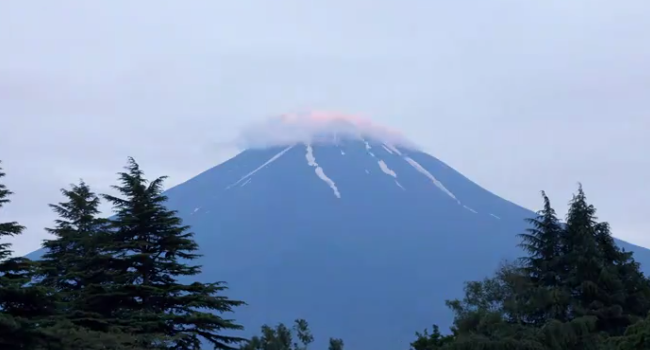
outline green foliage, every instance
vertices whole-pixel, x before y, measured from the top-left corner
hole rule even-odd
[[[281,323],[273,327],[262,325],[260,334],[247,341],[231,334],[243,327],[222,315],[245,303],[225,297],[225,282],[202,283],[186,281],[201,272],[201,267],[191,262],[199,257],[192,231],[165,205],[167,199],[162,190],[164,176],[148,182],[135,160],[130,159],[125,172],[119,173],[118,196],[96,195],[84,181],[61,191],[65,201],[50,206],[59,217],[48,231],[54,236],[42,244],[48,250],[39,263],[12,256],[11,246],[5,239],[22,233],[25,228],[15,222],[0,223],[0,350],[199,350],[206,344],[219,350],[309,350],[315,340],[307,321],[298,318],[290,328]],[[607,223],[598,221],[595,207],[588,202],[580,186],[570,203],[565,224],[561,224],[546,194],[542,192],[543,208],[529,221],[530,229],[519,235],[525,255],[516,261],[504,264],[488,279],[466,282],[463,297],[446,303],[455,315],[450,334],[442,334],[436,324],[431,331],[416,332],[416,339],[410,344],[411,350],[617,350],[650,349],[650,281],[641,271],[632,254],[617,247]],[[99,218],[101,198],[112,204],[115,216],[111,220]],[[9,202],[10,191],[0,182],[0,210]],[[344,350],[342,339],[329,338],[328,350]],[[0,170],[0,180],[6,175]]]
[[[102,196],[113,205],[115,217],[110,223],[110,239],[105,247],[113,259],[115,276],[111,289],[112,296],[103,302],[115,311],[114,316],[134,335],[165,335],[164,347],[180,350],[201,349],[201,339],[206,340],[214,349],[233,349],[243,338],[224,335],[222,332],[243,329],[231,320],[223,318],[221,314],[230,312],[244,302],[229,299],[222,294],[227,288],[223,282],[205,283],[194,282],[185,285],[178,279],[200,274],[201,266],[187,264],[198,257],[196,253],[198,247],[188,226],[184,226],[174,211],[169,210],[164,206],[167,198],[162,192],[164,176],[149,182],[134,159],[130,159],[125,171],[119,174],[120,185],[114,187],[122,197],[106,195]],[[143,346],[153,346],[160,343],[156,337],[144,342]]]
[[[307,321],[303,319],[297,319],[293,327],[296,337],[299,342],[294,342],[294,350],[307,350],[309,344],[310,344],[315,340],[309,328]]]
[[[83,181],[78,185],[72,185],[70,189],[62,189],[61,193],[67,201],[50,206],[59,217],[55,222],[56,226],[47,230],[55,238],[44,241],[43,246],[47,251],[39,262],[37,285],[49,288],[56,294],[59,304],[57,311],[60,318],[70,321],[73,326],[86,327],[89,331],[110,332],[114,321],[110,318],[112,310],[107,309],[104,303],[104,296],[114,277],[110,274],[111,256],[104,252],[103,245],[107,238],[106,227],[108,220],[98,218],[100,201],[99,197]]]
[[[96,331],[86,328],[74,325],[73,323],[64,320],[56,323],[49,327],[45,327],[43,331],[52,339],[44,345],[39,346],[34,350],[146,350],[140,346],[137,338],[130,334],[117,331]]]
[[[52,340],[44,331],[42,326],[48,324],[48,317],[54,312],[54,303],[49,297],[48,290],[30,284],[34,276],[34,264],[26,258],[11,258],[10,243],[2,242],[4,238],[21,234],[24,227],[15,222],[0,223],[0,349],[20,349],[34,347]],[[0,209],[10,202],[9,197],[12,193],[4,184],[0,183]],[[0,167],[0,179],[5,176]]]
[[[314,339],[307,321],[303,319],[296,319],[291,329],[282,323],[277,324],[274,328],[267,325],[261,327],[261,334],[253,337],[247,342],[240,347],[240,350],[307,350]],[[344,345],[343,340],[335,338],[329,338],[328,350],[343,350]]]
[[[628,327],[624,335],[620,337],[614,338],[609,342],[611,349],[616,350],[627,350],[650,349],[650,317]]]
[[[428,337],[420,334],[411,347],[415,350],[426,349],[429,343],[431,349],[514,349],[531,350],[600,349],[604,350],[625,349],[645,349],[650,321],[637,322],[649,313],[650,291],[649,281],[641,272],[631,253],[623,251],[616,246],[607,223],[597,221],[595,206],[588,203],[581,186],[571,200],[565,226],[560,224],[547,196],[542,192],[544,206],[537,216],[529,220],[531,227],[526,233],[519,235],[522,247],[527,254],[516,263],[502,265],[493,277],[465,284],[465,298],[446,302],[455,314],[453,336],[432,335]]]
[[[335,338],[331,338],[330,337],[329,342],[328,350],[343,350],[344,346],[344,343],[342,339]]]
[[[66,201],[50,206],[58,216],[53,228],[47,229],[54,237],[43,242],[46,252],[41,261],[35,263],[23,258],[11,258],[10,245],[0,240],[0,348],[12,350],[101,350],[202,349],[202,338],[214,349],[232,349],[244,339],[223,333],[243,328],[220,315],[230,311],[244,302],[229,299],[222,294],[226,289],[224,282],[183,284],[180,280],[200,273],[200,266],[187,264],[198,257],[193,235],[175,214],[165,208],[166,197],[162,193],[163,177],[148,183],[136,163],[131,158],[126,172],[120,174],[120,186],[115,186],[121,197],[103,195],[113,205],[116,215],[113,220],[99,218],[100,198],[83,182],[61,191]],[[21,234],[23,227],[14,222],[0,224],[0,238]],[[296,330],[304,350],[312,338],[306,323],[298,323]],[[9,202],[10,191],[0,183],[0,208]]]
[[[441,335],[438,325],[433,325],[433,330],[430,334],[427,328],[421,333],[416,331],[416,340],[410,344],[412,350],[435,350],[442,349],[445,345],[450,343],[454,341],[454,335]]]
[[[22,233],[25,228],[16,222],[0,222],[0,239],[1,239],[18,235]],[[6,185],[0,182],[0,210],[2,207],[10,202],[9,196],[13,194],[6,186]],[[10,257],[12,253],[10,243],[0,241],[0,261],[3,261]],[[2,170],[0,166],[0,181],[6,174]]]

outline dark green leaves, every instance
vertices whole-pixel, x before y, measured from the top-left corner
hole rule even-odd
[[[418,334],[418,339],[411,345],[416,350],[429,348],[454,349],[550,349],[554,350],[577,349],[613,349],[617,346],[632,349],[629,344],[643,345],[643,335],[647,327],[644,322],[638,323],[649,311],[650,294],[649,281],[641,272],[631,253],[620,250],[615,244],[607,223],[597,221],[595,207],[588,202],[581,186],[571,200],[565,224],[559,222],[547,196],[542,192],[544,206],[535,218],[530,219],[531,228],[519,236],[525,255],[515,264],[506,264],[497,271],[496,275],[483,281],[466,283],[464,299],[449,301],[448,305],[455,314],[453,337],[445,338],[435,334]],[[441,343],[441,338],[449,341]]]

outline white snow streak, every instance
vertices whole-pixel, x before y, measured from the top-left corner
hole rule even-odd
[[[339,151],[341,152],[341,155],[345,155],[346,154],[343,150]]]
[[[409,157],[403,158],[412,166],[421,173],[430,179],[434,184],[437,187],[460,204],[460,202],[451,191],[450,191],[438,180],[428,171],[417,162]]]
[[[387,165],[383,160],[379,160],[378,163],[381,170],[386,174],[391,176],[395,178],[397,178],[397,174],[391,169],[387,166]]]
[[[390,144],[384,144],[384,146],[385,146],[391,150],[395,153],[401,156],[402,154],[396,147]]]
[[[293,148],[294,145],[292,145],[275,155],[266,162],[254,170],[247,174],[241,178],[236,182],[227,187],[226,189],[228,189],[238,184],[242,181],[248,178],[253,175],[257,172],[265,167],[279,158],[292,148]]]
[[[374,153],[371,150],[372,148],[369,143],[365,140],[362,141],[365,143],[365,147],[368,153],[369,154],[374,158],[376,157]]]
[[[495,215],[490,213],[491,216],[495,218],[500,220],[501,218]]]
[[[369,170],[365,169],[365,173],[368,174],[370,174]]]
[[[199,211],[200,209],[200,207],[197,207],[197,209],[196,207],[190,215],[192,215]]]
[[[393,154],[393,150],[392,152],[386,145],[382,145],[382,146],[389,154]]]
[[[323,169],[317,164],[313,151],[311,144],[306,144],[306,156],[307,162],[309,166],[315,167],[315,172],[319,178],[328,184],[333,191],[335,196],[340,199],[341,197],[340,193],[335,183],[325,174]]]
[[[405,189],[397,180],[397,174],[393,170],[388,167],[386,163],[382,160],[379,160],[378,163],[381,170],[386,174],[391,176],[396,179],[395,180],[395,184],[403,190],[405,190]]]
[[[240,187],[243,187],[250,183],[252,179],[250,178],[247,179],[247,180],[240,185]]]
[[[473,213],[477,214],[478,212],[471,208],[465,205],[462,206],[469,211],[471,211]]]

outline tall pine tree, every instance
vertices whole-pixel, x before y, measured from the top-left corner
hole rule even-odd
[[[596,320],[597,329],[611,336],[621,335],[629,325],[642,317],[648,312],[646,295],[648,295],[647,280],[643,277],[631,255],[621,251],[615,244],[607,224],[597,222],[596,208],[587,201],[581,185],[572,199],[567,217],[566,232],[564,236],[564,264],[563,269],[566,273],[566,285],[573,293],[572,311],[574,317],[579,318]],[[632,300],[638,301],[640,308],[630,305]],[[639,288],[644,289],[639,294]]]
[[[12,257],[11,245],[3,239],[21,234],[25,228],[16,222],[0,222],[0,349],[34,349],[38,346],[56,341],[43,331],[43,327],[49,324],[48,318],[54,311],[54,306],[46,289],[31,285],[31,281],[34,276],[34,264],[26,258]],[[4,184],[0,182],[0,209],[10,202],[9,197],[12,193]],[[0,180],[5,176],[0,167]]]
[[[561,254],[563,229],[546,193],[542,191],[543,203],[543,209],[538,212],[536,217],[526,220],[530,225],[526,233],[518,235],[521,240],[520,245],[528,255],[522,258],[522,271],[530,283],[527,287],[525,299],[529,313],[527,320],[537,325],[542,325],[552,319],[559,320],[563,322],[567,320],[568,312],[569,292],[561,286]]]
[[[16,222],[0,222],[0,238],[4,238],[11,237],[21,234],[25,228]],[[9,197],[13,194],[6,186],[6,185],[0,182],[0,209],[6,204],[10,203]],[[0,261],[4,261],[9,258],[12,254],[11,247],[11,243],[5,242],[0,242]],[[7,175],[3,172],[0,166],[0,180]]]
[[[223,333],[243,328],[231,320],[223,318],[220,314],[232,311],[235,306],[243,305],[241,301],[232,300],[221,294],[227,289],[222,282],[208,283],[197,282],[186,284],[182,280],[200,273],[201,267],[189,263],[199,257],[197,251],[198,247],[188,226],[184,226],[174,211],[167,209],[165,205],[167,198],[162,191],[164,176],[149,182],[135,161],[130,157],[125,171],[119,174],[120,185],[114,187],[121,196],[103,195],[114,206],[115,216],[111,222],[111,253],[117,262],[116,268],[121,272],[114,293],[121,296],[116,308],[117,314],[134,333],[153,336],[153,340],[142,345],[150,347],[163,347],[180,350],[201,350],[201,338],[215,349],[232,349],[242,338],[231,336]],[[165,341],[155,340],[164,335]]]
[[[617,248],[606,223],[597,222],[595,207],[587,202],[581,186],[571,201],[566,225],[560,224],[548,199],[544,194],[544,208],[531,221],[531,229],[521,236],[521,245],[528,254],[520,260],[521,266],[500,269],[493,278],[467,284],[464,299],[447,302],[455,314],[453,339],[442,347],[446,349],[551,349],[556,350],[611,349],[613,343],[608,338],[620,340],[626,328],[636,322],[648,312],[648,279],[642,274],[632,255]],[[637,327],[635,333],[641,335]]]
[[[50,205],[59,218],[55,222],[55,227],[46,230],[55,238],[44,240],[43,247],[46,251],[39,263],[38,284],[54,291],[59,302],[57,313],[59,320],[70,322],[69,329],[56,328],[61,334],[66,334],[66,338],[71,338],[70,333],[78,332],[81,340],[95,337],[105,339],[112,338],[114,343],[119,343],[116,339],[123,340],[127,345],[134,341],[125,334],[121,334],[113,315],[114,311],[110,302],[113,297],[110,292],[116,276],[111,273],[112,259],[105,246],[109,237],[107,230],[108,220],[98,217],[100,200],[85,182],[81,181],[78,185],[72,185],[70,189],[62,189],[61,192],[67,201]],[[105,334],[92,334],[98,331]]]
[[[602,256],[596,240],[596,233],[594,229],[597,224],[595,214],[596,210],[593,205],[588,204],[581,185],[577,193],[572,197],[567,215],[566,231],[563,237],[563,263],[560,269],[565,274],[563,278],[565,286],[571,291],[573,299],[569,315],[574,318],[595,316],[596,308],[600,307],[599,298],[601,292],[598,282],[604,265]]]

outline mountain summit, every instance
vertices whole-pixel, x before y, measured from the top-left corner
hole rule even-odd
[[[202,281],[228,281],[230,297],[248,302],[248,306],[237,309],[234,318],[246,327],[248,335],[254,335],[262,324],[289,323],[298,318],[307,318],[317,339],[316,347],[325,347],[326,336],[342,338],[349,349],[405,350],[416,332],[437,323],[445,330],[453,320],[443,301],[461,296],[464,281],[481,279],[493,273],[502,260],[520,257],[516,236],[527,228],[524,219],[534,216],[533,212],[503,199],[482,188],[439,160],[425,153],[394,131],[376,126],[362,119],[323,113],[312,113],[305,116],[288,115],[271,121],[263,127],[248,129],[243,140],[250,148],[231,159],[167,191],[170,207],[178,211],[185,223],[191,225],[204,255],[199,262],[203,267]],[[642,266],[650,266],[650,251],[619,241],[619,245],[633,252]],[[30,257],[37,258],[42,252],[35,252]]]

